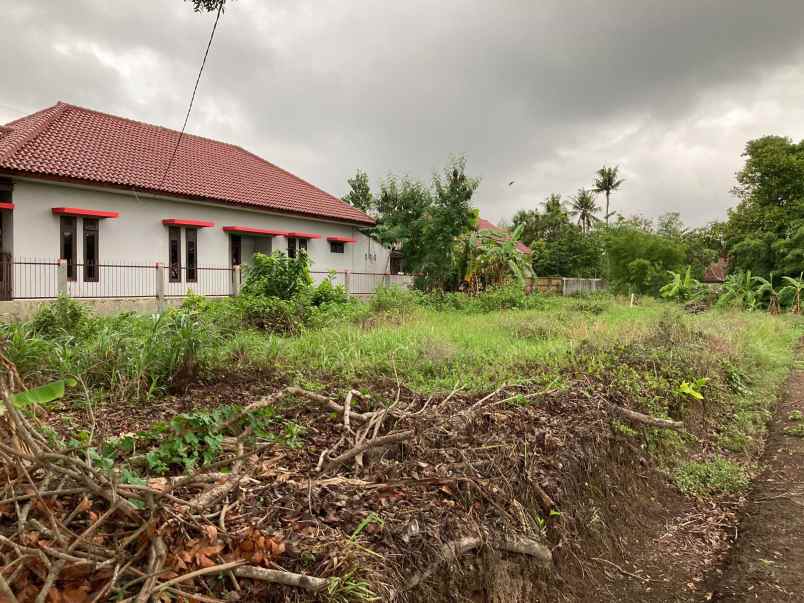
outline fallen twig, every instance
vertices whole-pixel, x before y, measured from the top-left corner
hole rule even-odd
[[[249,566],[240,566],[233,570],[235,576],[290,586],[316,592],[323,590],[328,585],[328,580],[321,578],[291,572],[267,569],[248,565]]]

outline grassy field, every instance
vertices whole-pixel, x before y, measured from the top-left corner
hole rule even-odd
[[[519,297],[497,292],[484,297],[436,296],[384,291],[368,304],[352,302],[320,307],[282,335],[259,328],[233,299],[217,303],[197,298],[160,316],[126,314],[100,318],[64,298],[44,308],[32,321],[0,326],[4,352],[29,387],[65,379],[67,395],[32,412],[22,399],[20,407],[41,435],[33,444],[63,452],[52,457],[86,471],[85,480],[112,480],[132,506],[165,525],[189,512],[187,500],[231,475],[216,473],[212,484],[187,486],[167,500],[159,498],[167,477],[219,468],[249,475],[229,501],[217,500],[208,516],[192,515],[189,529],[163,532],[169,550],[185,550],[184,561],[169,560],[177,574],[200,566],[194,552],[199,547],[254,561],[255,542],[270,543],[283,568],[325,578],[333,601],[371,600],[421,564],[409,554],[409,518],[417,517],[423,531],[442,539],[498,526],[501,531],[541,541],[605,545],[606,533],[588,532],[610,503],[607,483],[635,489],[630,498],[639,514],[669,487],[676,499],[703,498],[711,505],[743,493],[754,475],[766,425],[804,325],[798,316],[715,309],[692,315],[676,304],[645,299],[632,308],[627,300],[605,295],[580,298]],[[364,459],[338,457],[367,437],[392,438],[396,445]],[[131,525],[115,523],[99,539],[110,544]],[[139,581],[132,573],[131,584],[118,587],[120,597],[132,596]],[[209,579],[207,591],[224,595],[226,581]],[[146,547],[128,549],[145,572]],[[77,508],[68,488],[59,510]],[[250,461],[239,470],[235,450],[248,452]],[[36,572],[22,574],[32,588],[43,580]],[[110,510],[102,498],[90,502],[98,514]],[[224,538],[217,518],[230,505]],[[272,590],[273,595],[276,600],[295,600],[291,593]],[[651,473],[651,481],[635,485],[636,474]],[[545,507],[543,495],[556,499],[561,508]],[[577,491],[599,477],[603,486]],[[293,552],[284,551],[284,538],[293,540]],[[45,505],[32,510],[45,522]],[[346,421],[348,403],[354,415],[351,427]],[[41,490],[51,478],[41,475]]]

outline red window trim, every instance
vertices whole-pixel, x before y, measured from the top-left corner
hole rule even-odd
[[[11,210],[15,209],[15,204],[13,203],[0,203],[0,210]]]
[[[286,236],[289,234],[285,231],[269,229],[263,229],[241,226],[225,226],[221,228],[225,232],[231,232],[237,234],[272,236]]]
[[[356,243],[356,240],[352,238],[343,236],[329,236],[326,241],[335,242],[348,243],[352,244]]]
[[[178,226],[192,228],[203,228],[214,227],[215,223],[210,221],[168,218],[167,218],[162,220],[162,224],[168,226]]]
[[[58,207],[56,208],[52,208],[52,214],[57,215],[78,216],[100,218],[119,218],[119,212],[111,211],[94,210],[78,208],[64,207]]]
[[[303,239],[320,239],[322,235],[316,234],[296,231],[292,231],[285,234],[288,237]]]

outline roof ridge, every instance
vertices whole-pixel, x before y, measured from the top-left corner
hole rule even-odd
[[[43,113],[48,110],[53,110],[52,114],[46,117],[42,122],[35,125],[17,141],[12,141],[10,145],[3,150],[0,150],[0,161],[9,157],[18,151],[25,145],[40,135],[58,119],[61,117],[70,105],[58,101],[56,105],[50,107],[42,111],[34,113],[33,115]]]

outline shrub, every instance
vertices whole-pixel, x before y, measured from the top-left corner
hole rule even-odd
[[[85,329],[92,316],[86,306],[66,296],[61,295],[53,302],[42,305],[35,314],[31,322],[31,329],[35,334],[45,337],[57,337],[67,335],[77,335]]]
[[[238,299],[238,305],[247,324],[263,330],[288,334],[292,334],[300,332],[309,313],[309,305],[302,299],[285,299],[274,296],[251,295],[241,295]]]
[[[291,258],[280,252],[274,252],[271,256],[259,253],[254,254],[251,265],[246,269],[246,275],[241,291],[243,295],[249,296],[274,297],[285,300],[292,299],[312,285],[312,279],[309,269],[309,260],[307,254],[303,252],[298,253],[295,258]]]
[[[333,280],[334,274],[330,274],[327,278],[322,281],[314,288],[311,301],[314,306],[319,306],[332,303],[343,304],[350,302],[349,294],[343,285],[334,285]]]

